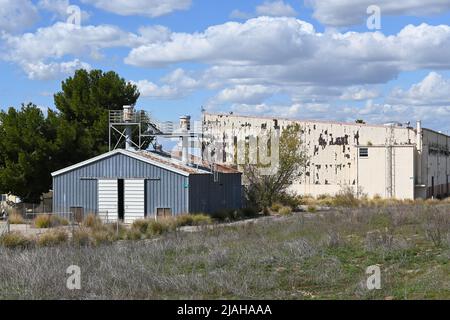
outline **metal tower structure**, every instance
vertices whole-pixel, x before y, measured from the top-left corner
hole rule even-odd
[[[125,149],[133,149],[142,150],[145,145],[155,143],[155,137],[163,132],[157,122],[153,121],[150,115],[144,111],[135,111],[133,106],[124,106],[123,110],[109,110],[109,151],[122,147],[123,142],[125,145]]]
[[[193,143],[195,138],[200,138],[203,132],[203,122],[191,125],[191,116],[184,116],[180,117],[180,122],[177,124],[170,121],[159,122],[153,118],[146,111],[136,111],[133,106],[124,106],[122,110],[113,110],[109,111],[109,151],[119,148],[124,148],[128,150],[143,150],[151,146],[157,151],[161,151],[161,145],[158,144],[158,137],[164,138],[172,140],[177,140],[181,147],[182,162],[186,163],[190,162],[189,152],[190,142]]]

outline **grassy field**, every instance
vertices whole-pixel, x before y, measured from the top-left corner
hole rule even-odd
[[[154,239],[139,241],[120,241],[110,245],[79,247],[67,245],[10,250],[0,247],[0,299],[239,299],[450,299],[450,204],[432,206],[420,205],[349,209],[318,213],[301,213],[239,226],[217,227],[192,233],[172,232]],[[366,286],[366,267],[379,264],[381,271],[381,290],[369,291]],[[81,269],[81,290],[70,291],[66,287],[66,268],[77,264]]]

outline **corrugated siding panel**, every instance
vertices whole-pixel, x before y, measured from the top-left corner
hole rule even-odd
[[[219,173],[219,181],[215,183],[213,175],[193,175],[189,176],[190,182],[189,188],[190,192],[190,212],[200,212],[211,213],[223,209],[238,209],[242,207],[242,195],[241,174],[225,174]]]
[[[126,223],[131,223],[137,219],[143,219],[145,216],[145,210],[144,206],[145,204],[144,188],[145,180],[124,180],[124,204],[125,216],[124,218]]]
[[[98,208],[99,206],[98,212],[100,217],[103,221],[107,221],[116,220],[118,215],[118,180],[98,180]]]

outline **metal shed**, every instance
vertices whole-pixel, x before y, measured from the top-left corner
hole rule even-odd
[[[188,165],[180,161],[160,154],[143,151],[134,151],[118,149],[53,173],[53,209],[56,214],[65,214],[72,212],[95,213],[103,219],[113,221],[118,218],[128,223],[137,219],[155,216],[162,216],[201,212],[211,213],[220,209],[237,209],[242,207],[242,196],[241,173],[228,167],[216,166],[216,170],[212,172],[201,166],[195,165]]]

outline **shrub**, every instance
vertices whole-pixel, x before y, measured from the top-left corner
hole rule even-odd
[[[285,216],[290,215],[292,213],[292,209],[291,208],[287,206],[283,206],[283,207],[278,210],[280,211],[278,211],[280,215]]]
[[[309,195],[300,195],[302,196],[298,196],[297,199],[298,205],[309,205],[314,204],[316,203],[316,199]]]
[[[165,233],[176,229],[177,225],[176,224],[176,220],[172,218],[160,218],[157,220],[149,220],[149,222],[146,233],[147,237],[151,237],[161,235]]]
[[[209,225],[213,223],[213,221],[211,217],[207,215],[203,214],[194,214],[196,215],[192,215],[192,224],[196,226],[198,226]]]
[[[352,187],[348,186],[346,186],[335,196],[334,201],[334,205],[342,207],[356,207],[359,205],[359,201]]]
[[[52,227],[61,226],[67,226],[69,225],[69,221],[66,219],[62,217],[56,215],[52,215],[51,218],[51,225]]]
[[[143,235],[139,230],[133,229],[128,229],[124,236],[125,240],[141,240],[143,236]]]
[[[182,214],[184,215],[180,215],[175,218],[178,226],[189,226],[193,225],[193,215],[187,214]]]
[[[450,204],[450,197],[448,197],[444,199],[443,198],[442,203],[446,204]]]
[[[0,237],[0,245],[1,245],[7,248],[26,248],[30,247],[33,243],[33,241],[29,238],[18,232],[11,232]]]
[[[211,214],[211,217],[216,220],[222,222],[227,222],[235,220],[237,215],[235,213],[233,210],[223,209],[221,209]]]
[[[66,232],[61,230],[56,230],[54,231],[49,231],[39,236],[37,243],[40,246],[54,246],[67,242],[68,238],[68,236]]]
[[[282,205],[280,205],[280,207],[283,206],[283,205],[293,207],[291,208],[296,208],[302,204],[300,200],[301,199],[299,196],[290,194],[285,192],[278,196],[278,200],[277,203]]]
[[[8,222],[11,224],[24,224],[25,222],[24,218],[19,214],[15,213],[11,215],[10,215],[8,219]]]
[[[213,222],[212,218],[210,216],[203,214],[191,214],[193,215],[185,214],[187,215],[182,215],[178,216],[175,218],[177,227],[178,226],[198,226],[212,224]]]
[[[436,199],[426,199],[425,202],[426,205],[431,205],[429,206],[440,204],[440,200]]]
[[[313,205],[309,205],[307,208],[307,210],[309,213],[313,213],[317,212],[317,207]]]
[[[252,207],[247,207],[238,210],[238,216],[244,218],[252,218],[258,216],[258,211],[256,208]]]
[[[279,212],[279,211],[283,206],[283,205],[277,202],[277,203],[272,204],[271,209],[274,212]]]
[[[152,220],[146,219],[140,219],[134,221],[131,227],[132,229],[144,234],[146,233],[150,224]]]
[[[39,215],[35,218],[33,223],[36,228],[44,229],[47,228],[62,226],[66,226],[69,224],[68,220],[63,218],[56,215],[42,214],[43,215]]]
[[[44,214],[46,215],[39,215],[35,218],[33,223],[35,227],[40,229],[49,228],[51,227],[51,220],[50,215]]]
[[[450,216],[447,212],[443,211],[439,211],[436,207],[430,207],[425,213],[425,219],[423,223],[423,228],[425,231],[426,237],[437,247],[442,246],[446,240],[447,233],[450,228]]]
[[[72,240],[75,245],[82,246],[88,246],[90,243],[90,235],[88,230],[84,229],[78,229],[74,231],[73,235]]]
[[[94,229],[100,229],[103,225],[103,223],[101,219],[96,215],[92,213],[87,215],[83,222],[83,225],[86,227]]]
[[[98,246],[100,245],[109,244],[113,243],[116,239],[115,235],[111,232],[107,230],[101,229],[97,230],[93,230],[91,233],[92,240],[94,245]]]
[[[104,229],[113,234],[118,238],[121,239],[127,238],[126,237],[127,230],[124,225],[119,223],[120,224],[114,223],[104,224]]]
[[[334,198],[329,196],[325,198],[318,199],[317,204],[324,206],[330,207],[334,205]],[[309,204],[313,206],[315,205],[311,204]]]

